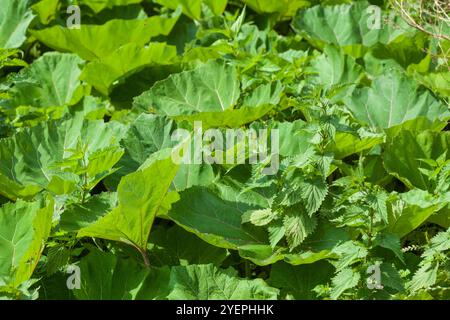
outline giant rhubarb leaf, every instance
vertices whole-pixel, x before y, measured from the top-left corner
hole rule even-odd
[[[50,231],[53,212],[53,201],[43,201],[27,202],[19,200],[15,203],[10,203],[6,204],[0,208],[0,278],[10,289],[15,288],[25,281],[29,279],[37,265],[46,240],[49,235]],[[0,292],[2,288],[0,284]]]
[[[376,128],[386,129],[403,123],[421,116],[427,118],[432,121],[447,119],[450,117],[450,113],[445,105],[438,101],[429,91],[419,87],[415,82],[402,74],[398,71],[393,70],[389,73],[378,77],[373,81],[371,88],[366,87],[355,90],[352,96],[345,99],[345,103],[357,120]]]
[[[27,0],[0,0],[0,48],[19,48],[26,39],[26,31],[34,16],[29,6],[31,1]]]
[[[117,192],[118,196],[118,205],[109,213],[92,224],[82,229],[78,232],[78,237],[97,237],[111,240],[124,242],[134,246],[141,251],[146,250],[149,234],[154,220],[159,211],[163,208],[165,199],[174,178],[179,167],[173,163],[171,158],[163,160],[157,160],[144,169],[139,170],[124,177],[119,184]]]
[[[55,26],[45,29],[32,32],[33,36],[46,45],[56,50],[73,52],[77,54],[85,60],[94,60],[106,57],[123,45],[130,43],[134,43],[140,47],[148,43],[150,39],[159,35],[165,35],[169,34],[178,19],[178,16],[167,18],[158,16],[154,16],[147,19],[135,20],[111,20],[103,25],[84,25],[79,29],[71,29],[61,26]]]
[[[76,150],[81,144],[85,149],[85,164],[88,164],[86,173],[90,177],[88,181],[90,188],[94,187],[99,178],[103,178],[103,173],[111,172],[110,170],[123,154],[118,145],[122,130],[122,126],[114,122],[106,124],[102,121],[84,121],[79,116],[69,120],[49,122],[23,131],[10,138],[0,140],[0,194],[12,199],[31,197],[44,188],[48,188],[58,194],[69,192],[65,183],[77,183],[76,176],[78,168],[76,168],[77,160],[72,158],[78,154]]]

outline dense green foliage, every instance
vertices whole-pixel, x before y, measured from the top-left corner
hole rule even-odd
[[[447,38],[433,36],[434,25],[421,30],[405,22],[389,1],[305,0],[0,0],[0,297],[15,299],[450,299],[450,143],[449,122],[450,73],[446,53],[450,48]],[[213,163],[175,164],[170,156],[189,140],[179,145],[170,138],[176,129],[192,130],[199,120],[204,129],[278,129],[280,164],[276,174],[263,174],[266,163],[223,164]],[[82,25],[69,28],[66,24],[76,13],[70,5],[79,5]],[[448,24],[438,28],[443,35],[450,36]]]

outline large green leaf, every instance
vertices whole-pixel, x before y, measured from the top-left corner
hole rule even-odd
[[[154,112],[171,117],[179,122],[186,121],[192,123],[198,121],[202,123],[203,129],[222,127],[236,128],[256,120],[267,114],[278,101],[276,95],[280,95],[280,88],[275,89],[275,97],[269,96],[257,97],[246,101],[250,105],[243,105],[240,109],[234,108],[240,96],[240,84],[237,72],[235,68],[221,61],[211,61],[195,69],[172,75],[167,79],[157,82],[149,91],[145,92],[134,100],[134,108],[139,111]]]
[[[446,119],[450,118],[450,114],[447,107],[436,99],[429,91],[419,87],[417,83],[399,72],[393,70],[387,74],[381,75],[374,80],[370,88],[366,87],[355,90],[352,96],[345,99],[345,103],[356,119],[373,127],[385,129],[398,125],[421,116],[427,118],[432,121]]]
[[[324,283],[331,278],[333,270],[332,265],[323,261],[312,264],[299,266],[295,266],[282,262],[274,264],[272,268],[269,281],[270,285],[281,289],[282,294],[292,295],[293,299],[299,299],[306,300],[315,299],[316,296],[312,289],[318,285]]]
[[[349,156],[353,154],[357,154],[365,150],[369,150],[378,145],[384,142],[384,138],[382,135],[368,134],[363,134],[359,135],[355,133],[345,132],[337,132],[334,141],[326,148],[330,151],[334,153],[335,158],[342,159]]]
[[[327,45],[324,49],[324,53],[312,61],[310,69],[308,71],[316,74],[314,81],[320,84],[328,86],[357,84],[362,76],[362,67],[355,62],[355,59],[349,56],[345,55],[343,51],[333,46]]]
[[[417,73],[413,76],[420,82],[434,92],[438,93],[445,97],[450,97],[450,90],[448,84],[450,81],[450,72],[429,72],[425,74],[421,74]]]
[[[434,92],[443,96],[444,97],[450,97],[450,89],[448,85],[450,81],[450,72],[444,68],[441,70],[435,70],[433,64],[433,58],[431,54],[427,54],[420,62],[416,64],[412,64],[407,67],[407,72],[419,82],[427,87]]]
[[[158,16],[154,16],[147,19],[139,20],[111,20],[103,25],[84,25],[79,29],[71,29],[60,26],[55,26],[45,29],[32,31],[33,36],[46,45],[56,50],[73,52],[77,54],[82,58],[90,61],[106,57],[123,45],[130,43],[142,46],[148,43],[150,39],[160,35],[166,35],[170,33],[179,16],[168,18]]]
[[[347,4],[330,6],[319,5],[299,12],[293,20],[293,27],[298,33],[303,34],[313,43],[322,46],[325,44],[332,44],[343,47],[354,45],[369,47],[379,43],[387,44],[405,32],[404,23],[402,28],[395,27],[394,24],[381,22],[380,28],[372,27],[374,20],[373,13],[368,8],[370,4],[366,1],[358,1],[351,4]],[[397,19],[396,23],[401,22],[401,19]]]
[[[55,193],[59,194],[68,192],[62,181],[69,183],[76,183],[77,181],[68,167],[73,166],[73,160],[69,160],[74,154],[77,147],[81,142],[85,147],[85,158],[93,166],[88,166],[88,174],[92,174],[89,182],[97,181],[99,174],[109,171],[119,159],[122,153],[118,146],[118,141],[121,137],[122,126],[114,122],[106,124],[102,121],[84,121],[79,116],[69,120],[48,122],[23,131],[7,139],[0,140],[0,194],[12,199],[23,197],[29,197],[34,195],[44,188],[51,188]]]
[[[217,266],[220,266],[227,256],[227,250],[208,244],[193,234],[186,231],[180,227],[174,226],[169,229],[157,226],[150,235],[150,240],[151,246],[149,257],[153,266],[162,266],[166,265],[173,266],[178,265],[201,264],[207,264],[212,263]]]
[[[163,208],[165,198],[179,167],[169,159],[163,160],[157,160],[144,169],[132,173],[124,177],[119,184],[117,193],[118,195],[118,205],[109,213],[92,224],[81,229],[78,233],[78,237],[95,237],[124,242],[145,250],[147,244],[150,231],[157,213]]]
[[[181,199],[173,205],[172,210],[169,211],[168,217],[187,230],[194,233],[207,242],[220,247],[233,249],[237,249],[239,245],[252,244],[263,244],[267,241],[264,233],[249,226],[241,224],[241,215],[252,207],[246,204],[227,201],[223,200],[206,188],[194,187],[181,193]]]
[[[116,255],[95,250],[86,257],[82,259],[80,264],[81,288],[73,290],[77,299],[118,300],[131,300],[138,299],[142,300],[155,299],[184,300],[228,300],[263,299],[276,299],[279,291],[269,286],[262,279],[250,280],[239,278],[236,271],[231,268],[225,270],[219,269],[211,264],[181,266],[158,268],[144,268],[131,259],[124,259]]]
[[[418,188],[432,191],[433,186],[430,176],[419,169],[433,169],[427,164],[423,160],[429,159],[436,159],[448,151],[450,143],[450,133],[446,132],[441,133],[430,131],[417,132],[403,130],[397,136],[389,141],[382,156],[386,170],[404,183],[410,188]],[[446,158],[448,159],[449,155],[447,153]]]
[[[161,150],[173,147],[177,144],[176,139],[172,139],[172,134],[176,127],[173,121],[163,116],[159,116],[147,114],[141,114],[130,126],[121,144],[125,151],[124,155],[120,160],[118,164],[119,170],[105,180],[109,188],[115,189],[121,177],[135,171],[153,154]],[[180,164],[178,172],[173,183],[174,187],[178,190],[183,190],[195,185],[207,185],[215,178],[211,164]]]
[[[155,111],[160,114],[171,116],[191,115],[197,113],[206,112],[223,111],[231,109],[235,106],[240,94],[240,85],[236,70],[223,62],[215,61],[210,61],[196,69],[172,75],[167,79],[156,83],[151,89],[135,99],[134,104],[135,108],[144,111]]]
[[[41,24],[46,25],[47,25],[53,20],[54,20],[58,10],[60,7],[60,0],[41,0],[35,4],[31,7],[33,11],[34,12],[35,12]]]
[[[311,2],[303,0],[291,0],[293,1],[285,0],[274,1],[268,0],[242,0],[244,3],[254,10],[259,13],[278,13],[285,16],[293,16],[298,9],[309,6]]]
[[[330,295],[332,299],[336,299],[344,293],[345,291],[354,287],[357,285],[361,277],[359,273],[355,271],[350,268],[347,268],[340,271],[332,280],[332,287],[330,291]]]
[[[31,1],[27,0],[0,0],[0,48],[19,48],[26,39],[26,31],[34,16],[29,6]]]
[[[175,124],[167,118],[148,114],[142,114],[134,120],[129,127],[125,135],[120,143],[125,151],[124,155],[118,162],[119,170],[108,179],[108,185],[117,185],[121,177],[136,171],[148,158],[152,154],[160,150],[173,147],[175,143],[171,141],[171,135],[175,128]]]
[[[284,87],[280,81],[269,83],[261,85],[249,93],[249,95],[245,97],[243,101],[243,105],[249,107],[259,107],[265,105],[276,105],[280,103],[280,99],[283,93]]]
[[[224,270],[220,270],[210,263],[209,265],[192,265],[184,267],[173,267],[171,271],[170,282],[170,293],[167,298],[170,300],[249,300],[273,300],[277,298],[279,290],[268,286],[262,279],[249,280],[239,278],[236,271],[231,268]]]
[[[249,107],[245,106],[238,109],[230,109],[222,111],[210,112],[203,112],[191,115],[184,116],[184,115],[172,117],[174,119],[178,122],[186,121],[192,124],[196,122],[201,122],[203,130],[206,130],[210,128],[217,128],[221,127],[232,128],[238,128],[257,120],[269,113],[275,106],[270,104],[266,104],[255,107]]]
[[[6,204],[0,208],[0,250],[2,253],[0,257],[0,279],[13,289],[30,278],[39,261],[42,250],[44,249],[45,241],[49,235],[50,231],[53,212],[53,201],[43,201],[27,202],[19,200],[15,203],[10,203]],[[2,290],[0,285],[0,292]]]
[[[400,194],[397,201],[393,205],[392,212],[389,216],[389,220],[388,231],[402,237],[414,230],[427,220],[431,216],[442,208],[442,204],[428,192],[421,190],[415,189],[406,193]]]
[[[151,43],[148,47],[142,48],[138,45],[134,43],[130,43],[121,47],[106,57],[102,59],[91,62],[85,67],[81,76],[81,80],[85,81],[93,86],[104,95],[108,95],[112,89],[119,81],[144,68],[155,65],[164,65],[173,63],[177,54],[176,47],[167,45],[163,43]]]
[[[280,122],[273,127],[279,130],[279,137],[280,145],[279,147],[280,155],[285,156],[293,156],[305,153],[311,145],[310,141],[312,138],[312,134],[303,130],[306,124],[303,120],[299,120],[292,122]]]
[[[336,228],[327,223],[319,222],[317,230],[303,241],[300,247],[290,253],[287,248],[279,247],[274,248],[267,244],[247,244],[239,247],[239,253],[242,257],[250,260],[256,264],[264,266],[283,260],[293,266],[311,264],[324,259],[335,258],[337,257],[332,251],[336,246],[345,241],[349,240],[349,236],[344,230]]]
[[[227,4],[228,0],[156,0],[156,2],[167,7],[175,10],[180,5],[184,14],[193,19],[197,20],[201,20],[202,8],[203,4],[207,5],[212,11],[215,15],[221,15],[225,9]]]
[[[437,224],[445,228],[450,228],[450,209],[448,204],[447,206],[442,209],[442,210],[434,215],[431,216],[428,220],[429,222]]]
[[[62,106],[74,104],[81,99],[82,89],[79,79],[83,65],[83,60],[72,54],[64,54],[52,52],[45,54],[24,70],[13,81],[14,87],[10,92],[11,96],[11,100],[5,103],[7,107],[10,103],[12,107],[26,106],[31,106],[41,108]]]
[[[112,8],[116,6],[125,6],[127,5],[140,3],[143,1],[141,0],[80,0],[79,3],[87,6],[92,9],[95,13],[98,13],[103,10],[108,8]]]
[[[93,299],[102,300],[130,300],[135,299],[140,290],[144,285],[144,281],[149,273],[149,269],[145,268],[132,259],[121,259],[111,253],[104,253],[95,249],[89,255],[82,259],[79,265],[80,271],[80,289],[75,289],[74,294],[78,299],[85,300]]]
[[[338,244],[349,239],[345,231],[333,227],[329,224],[322,221],[317,224],[317,230],[309,230],[313,232],[304,239],[299,246],[295,245],[295,249],[279,246],[275,246],[267,244],[246,244],[239,246],[239,253],[242,257],[250,260],[258,265],[269,265],[281,260],[293,265],[299,265],[310,264],[325,259],[337,257],[332,251]],[[292,229],[287,232],[288,226],[285,219],[283,227],[274,228],[274,232],[269,226],[269,238],[271,238],[273,233],[279,229],[282,237],[289,232],[295,235],[297,233],[301,236],[305,231],[305,227],[300,225],[299,227],[294,225],[298,230]],[[290,245],[293,241],[288,239]]]
[[[81,229],[95,222],[112,210],[113,208],[117,206],[117,193],[103,193],[98,195],[93,196],[83,203],[76,203],[68,205],[65,209],[60,218],[60,225],[61,230],[71,232],[77,232]]]

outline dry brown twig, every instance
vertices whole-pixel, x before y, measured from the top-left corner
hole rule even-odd
[[[398,11],[403,19],[412,27],[421,31],[436,39],[450,41],[450,35],[443,32],[444,25],[450,28],[450,18],[448,14],[450,11],[450,2],[441,0],[415,1],[414,2],[402,0],[393,0],[394,9]]]
[[[420,31],[437,40],[436,44],[438,52],[431,55],[435,58],[442,59],[444,65],[445,65],[450,69],[449,63],[450,57],[450,51],[447,45],[447,41],[450,41],[450,34],[445,32],[450,28],[450,2],[446,0],[417,0],[413,1],[409,0],[391,0],[392,7],[402,18],[408,25]]]

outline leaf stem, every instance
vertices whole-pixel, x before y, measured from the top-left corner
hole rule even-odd
[[[373,231],[373,225],[374,211],[371,207],[369,213],[370,220],[368,236],[368,247],[371,247],[372,243]]]
[[[245,273],[245,277],[247,278],[251,278],[251,269],[250,264],[246,259],[244,262]]]
[[[148,254],[146,250],[138,247],[138,250],[141,254],[143,258],[144,263],[146,267],[146,268],[150,268],[151,264],[150,266],[150,260]]]

